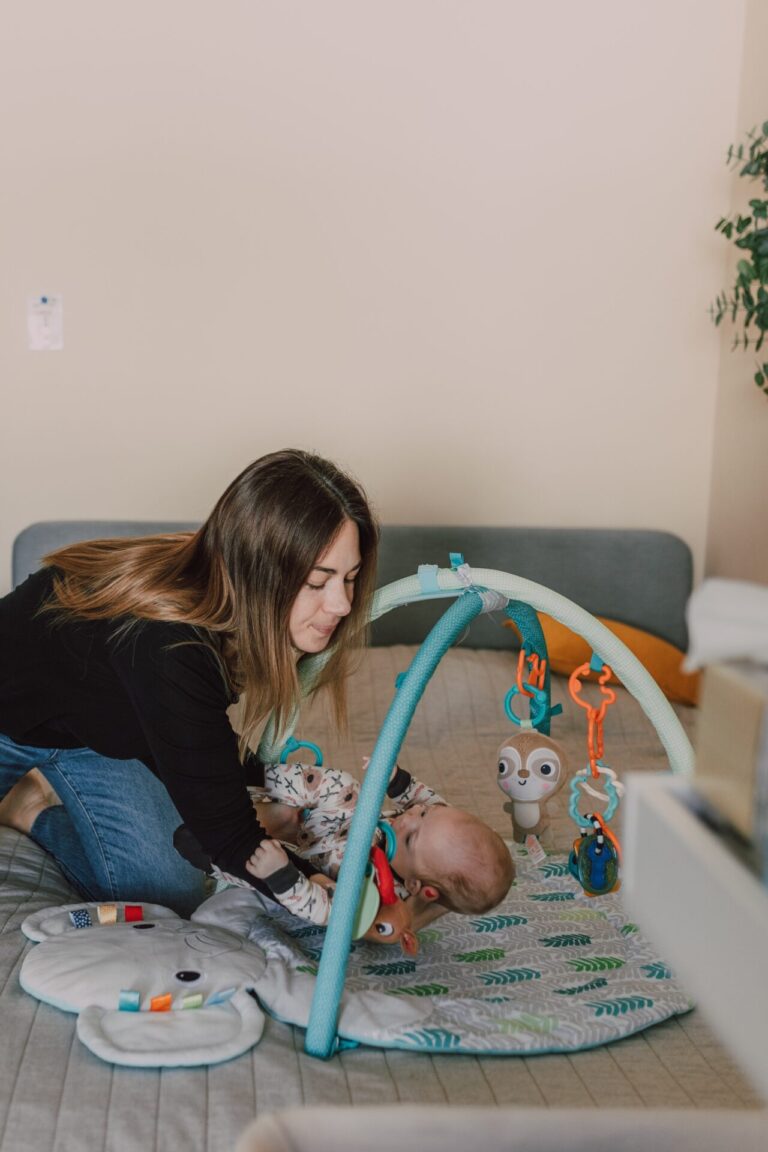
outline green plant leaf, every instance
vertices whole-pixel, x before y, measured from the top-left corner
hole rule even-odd
[[[381,976],[410,974],[416,970],[416,962],[412,960],[403,960],[378,964],[371,964],[363,966],[363,971],[370,975],[377,975]]]
[[[408,1041],[417,1047],[440,1051],[459,1047],[461,1043],[461,1036],[457,1033],[453,1033],[444,1029],[436,1028],[427,1028],[412,1032],[403,1033],[403,1039]]]
[[[435,983],[430,984],[406,986],[390,990],[393,995],[407,995],[419,997],[423,997],[448,994],[450,990],[446,985]]]
[[[757,385],[762,388],[765,382],[765,378],[762,372],[756,372],[754,378],[754,380]]]
[[[652,963],[641,965],[642,970],[645,971],[650,978],[660,980],[664,980],[671,979],[672,974],[669,968],[659,960]]]
[[[521,1012],[518,1017],[510,1019],[501,1019],[498,1023],[498,1030],[503,1033],[515,1033],[519,1031],[548,1034],[555,1030],[559,1022],[556,1016],[535,1015]]]
[[[608,982],[605,978],[599,977],[591,981],[580,985],[566,988],[553,990],[556,994],[565,995],[574,995],[588,991],[596,990],[607,986]]]
[[[546,878],[550,878],[556,876],[565,876],[569,875],[569,868],[567,862],[558,862],[556,863],[547,863],[540,866],[537,870]]]
[[[495,932],[506,927],[527,924],[528,922],[527,918],[516,914],[499,914],[492,916],[488,916],[478,919],[472,920],[471,924],[475,931],[479,933]]]
[[[534,969],[521,967],[521,968],[488,971],[480,974],[481,982],[487,986],[507,985],[541,978],[541,973]]]
[[[616,957],[593,956],[593,957],[566,960],[566,964],[574,970],[580,972],[595,972],[606,971],[622,967],[626,963],[623,959]]]
[[[505,955],[505,950],[502,948],[487,948],[453,955],[454,960],[461,963],[478,963],[493,960],[502,959]]]
[[[545,947],[553,947],[557,948],[566,947],[583,946],[591,943],[591,939],[588,935],[581,933],[567,933],[544,938],[539,938],[539,942]]]
[[[621,1015],[644,1008],[653,1006],[653,1000],[647,997],[639,996],[624,996],[609,1000],[594,1002],[588,1002],[588,1006],[594,1008],[596,1017],[607,1015],[614,1016]]]
[[[417,933],[417,938],[421,944],[429,944],[439,941],[442,937],[442,932],[436,929],[424,928]]]

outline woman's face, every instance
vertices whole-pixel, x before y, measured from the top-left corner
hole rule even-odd
[[[289,633],[293,647],[303,653],[319,653],[327,647],[340,621],[350,612],[354,594],[354,584],[361,565],[358,529],[356,523],[346,520],[329,546],[319,557],[294,601],[289,618]]]

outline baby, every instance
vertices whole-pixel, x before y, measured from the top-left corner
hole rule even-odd
[[[465,914],[482,914],[499,904],[514,880],[514,866],[504,842],[490,827],[468,812],[450,806],[430,788],[396,766],[386,792],[395,812],[383,816],[389,831],[377,830],[376,839],[383,848],[388,840],[392,846],[389,853],[396,891],[408,909],[416,905],[409,898],[418,896],[420,909],[430,904]],[[266,765],[264,793],[252,793],[260,822],[273,839],[261,843],[245,866],[248,872],[266,882],[277,901],[299,917],[317,924],[327,924],[334,887],[328,880],[337,877],[359,791],[359,784],[349,773],[298,764]],[[383,942],[400,942],[406,951],[415,951],[415,938],[400,908],[391,915],[378,917],[373,928]],[[292,864],[276,839],[284,840],[319,869],[309,880]]]

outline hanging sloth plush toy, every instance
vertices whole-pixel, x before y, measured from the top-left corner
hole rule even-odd
[[[503,807],[511,815],[515,842],[523,843],[528,835],[539,836],[549,824],[544,805],[565,783],[568,773],[567,755],[562,745],[533,729],[524,729],[506,739],[497,752],[498,784],[509,800]]]

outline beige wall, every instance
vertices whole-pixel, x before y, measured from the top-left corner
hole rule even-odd
[[[731,351],[734,327],[726,325],[722,337],[713,462],[711,510],[706,558],[706,574],[768,583],[768,514],[765,507],[768,490],[768,396],[754,385],[755,355],[750,351]],[[763,0],[748,0],[738,123],[738,140],[748,130],[768,119],[768,70],[765,65],[768,48],[768,4]],[[751,197],[764,195],[761,185],[733,176],[730,203],[733,209],[746,208]],[[726,283],[730,289],[737,254],[732,244]],[[764,344],[759,357],[761,362],[768,360],[768,345]]]
[[[737,120],[745,0],[548,0],[345,0],[245,0],[106,3],[102,0],[7,0],[0,30],[0,105],[6,113],[0,153],[0,385],[0,585],[7,587],[11,538],[31,520],[59,517],[203,517],[226,482],[253,457],[281,445],[306,445],[338,459],[360,474],[388,522],[643,526],[671,529],[691,543],[700,571],[705,549],[719,346],[705,309],[723,279],[725,252],[711,228],[731,185],[720,158]],[[30,291],[63,293],[66,349],[56,354],[26,351],[25,300]]]

